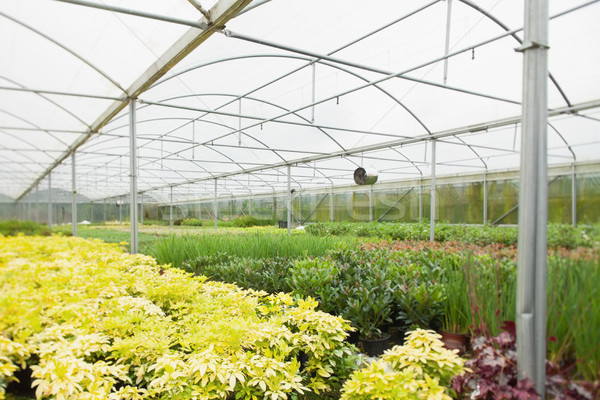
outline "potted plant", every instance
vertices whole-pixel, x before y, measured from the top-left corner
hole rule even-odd
[[[457,354],[444,348],[439,341],[439,336],[434,331],[418,330],[408,333],[404,346],[397,346],[385,352],[381,359],[376,360],[360,370],[354,372],[350,378],[344,383],[341,400],[365,400],[404,399],[408,400],[429,399],[451,400],[454,393],[449,387],[452,378],[465,373],[464,362]]]
[[[467,336],[471,321],[471,315],[468,286],[465,275],[461,266],[451,262],[446,268],[444,272],[445,296],[443,303],[443,314],[441,331],[442,341],[448,349],[457,349],[463,353],[466,348]]]
[[[378,271],[371,276],[366,276],[361,282],[357,282],[351,287],[346,286],[347,304],[342,317],[349,319],[358,330],[361,343],[362,341],[364,352],[371,356],[376,356],[381,354],[389,345],[389,341],[390,335],[386,332],[382,332],[381,328],[383,324],[392,322],[390,317],[392,309],[392,302],[393,298],[389,286],[389,281],[385,280],[384,274]]]
[[[393,293],[395,306],[397,307],[397,314],[396,318],[402,325],[404,331],[412,330],[416,328],[429,329],[437,329],[440,325],[440,320],[443,315],[444,285],[436,279],[429,279],[425,273],[422,273],[423,278],[419,281],[397,284]]]

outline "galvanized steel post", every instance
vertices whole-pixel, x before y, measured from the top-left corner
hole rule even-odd
[[[76,182],[76,158],[74,150],[71,155],[72,171],[72,208],[71,212],[72,234],[74,237],[77,236],[77,201],[76,197],[77,193]]]
[[[571,179],[571,209],[572,225],[577,227],[577,183],[576,178],[575,163],[572,164]]]
[[[316,63],[312,63],[312,102],[313,104],[311,108],[311,122],[314,123],[315,119],[315,105],[314,105],[316,98]]]
[[[330,221],[333,222],[334,222],[335,218],[334,199],[333,192],[333,184],[330,188],[330,194],[329,192],[330,198]]]
[[[288,196],[287,213],[287,230],[289,236],[291,233],[291,212],[292,202],[291,181],[291,167],[288,163],[287,168],[287,192]]]
[[[420,177],[419,182],[419,222],[422,222],[423,218],[423,191],[422,180]]]
[[[143,193],[140,193],[140,215],[139,217],[140,221],[140,225],[143,226],[144,224],[144,206],[143,197]]]
[[[372,222],[374,217],[373,218],[374,212],[374,202],[373,185],[370,185],[369,196],[369,222]]]
[[[430,209],[430,240],[432,243],[435,239],[435,213],[436,199],[435,195],[436,185],[436,140],[431,138],[431,154],[432,158],[431,165],[431,185],[430,194],[431,198]]]
[[[40,183],[36,184],[36,222],[40,223],[40,212],[39,205],[40,207],[39,190],[39,184]]]
[[[543,399],[545,391],[546,325],[547,202],[547,124],[548,120],[547,97],[548,63],[548,0],[526,0],[525,5],[525,14],[524,43],[518,50],[524,52],[523,75],[522,130],[518,233],[517,322],[517,355],[520,378],[526,377],[535,382],[536,389]]]
[[[173,225],[173,186],[170,186],[170,196],[169,215],[169,224],[172,229]]]
[[[130,251],[133,255],[138,252],[138,219],[137,196],[137,174],[138,170],[137,163],[136,125],[136,100],[132,98],[129,105],[130,123],[130,202]]]
[[[51,172],[49,172],[48,175],[48,224],[49,228],[52,228],[53,219],[52,212],[52,191],[51,176]]]
[[[213,203],[214,211],[214,229],[217,230],[218,212],[218,205],[217,194],[218,196],[217,187],[217,179],[215,179],[214,186],[214,205]]]
[[[446,26],[445,50],[445,55],[448,55],[449,51],[450,35],[451,22],[451,18],[452,0],[446,0],[447,5]],[[444,67],[443,80],[444,86],[447,81],[448,65],[448,58],[444,58]]]
[[[488,206],[488,201],[487,180],[487,172],[484,172],[483,179],[483,224],[487,224],[488,216],[487,218]]]

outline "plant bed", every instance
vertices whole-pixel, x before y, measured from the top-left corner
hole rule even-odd
[[[2,389],[21,366],[31,367],[37,396],[70,399],[90,397],[114,399],[197,398],[258,398],[287,399],[290,394],[314,393],[324,397],[340,389],[341,383],[352,370],[354,349],[344,342],[350,325],[340,318],[315,310],[317,303],[311,300],[295,300],[287,294],[269,295],[264,292],[246,291],[235,286],[208,281],[177,269],[159,265],[149,256],[123,254],[118,246],[76,238],[19,238],[0,238],[0,353],[4,374],[1,381]],[[304,368],[300,368],[301,351],[305,353]]]

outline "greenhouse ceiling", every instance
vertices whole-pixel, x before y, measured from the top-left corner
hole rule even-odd
[[[523,61],[523,0],[372,1],[342,0],[317,1],[251,0],[3,0],[0,4],[0,182],[0,194],[19,200],[49,187],[72,190],[72,172],[76,171],[78,193],[93,200],[126,195],[130,190],[130,125],[135,121],[138,191],[166,202],[172,189],[177,200],[212,197],[216,181],[220,195],[247,195],[286,190],[288,165],[293,187],[302,189],[353,184],[353,172],[359,167],[378,170],[379,182],[428,177],[432,171],[432,139],[436,144],[435,168],[438,174],[476,173],[519,168]],[[599,1],[553,0],[550,4],[550,37],[548,91],[548,164],[600,162],[600,19]]]

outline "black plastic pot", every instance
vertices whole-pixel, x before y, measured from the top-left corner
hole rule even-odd
[[[390,335],[385,332],[381,338],[373,339],[369,339],[361,338],[362,343],[364,351],[368,356],[375,357],[382,355],[384,351],[390,347],[389,341]]]

